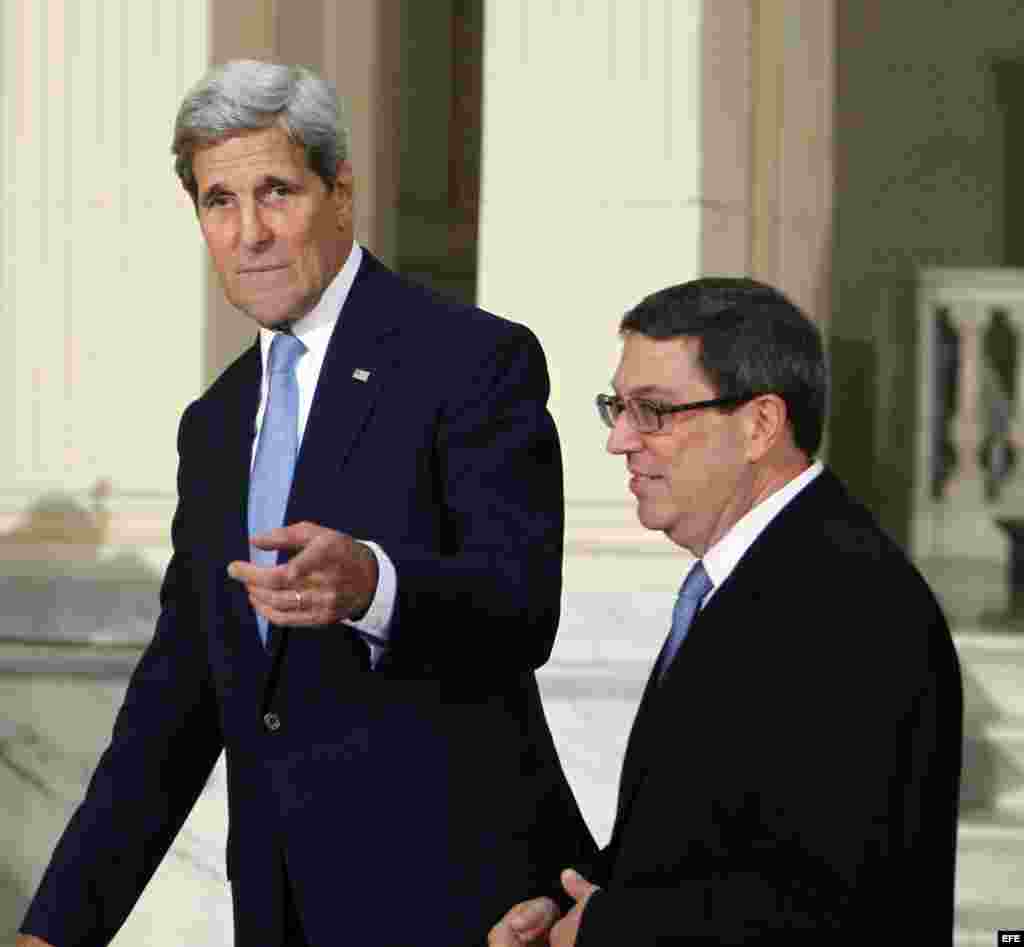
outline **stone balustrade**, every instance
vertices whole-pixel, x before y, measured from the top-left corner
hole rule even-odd
[[[920,273],[918,293],[918,380],[917,471],[912,532],[912,548],[916,558],[1008,560],[1008,540],[996,521],[1024,517],[1024,479],[1021,468],[1024,461],[1024,412],[1019,404],[1024,397],[1020,341],[1024,328],[1024,269],[925,268]]]

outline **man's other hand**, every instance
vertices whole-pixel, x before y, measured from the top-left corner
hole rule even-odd
[[[522,902],[511,908],[506,914],[491,930],[488,937],[488,947],[526,947],[531,944],[540,947],[548,944],[547,934],[560,916],[560,912],[553,899],[542,897]]]
[[[583,912],[590,897],[595,891],[599,890],[597,886],[590,882],[572,869],[565,869],[561,875],[561,883],[566,893],[576,901],[575,906],[559,921],[552,927],[549,937],[550,947],[574,947],[582,917]]]
[[[53,945],[33,935],[21,934],[16,935],[15,947],[53,947]]]
[[[376,557],[368,547],[345,534],[308,522],[301,522],[251,537],[250,542],[259,549],[295,552],[294,556],[286,563],[270,566],[238,561],[228,564],[228,574],[245,585],[253,608],[271,623],[280,626],[327,626],[342,620],[359,619],[368,610],[376,591],[378,574]]]

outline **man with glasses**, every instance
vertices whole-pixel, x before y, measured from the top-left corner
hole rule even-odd
[[[827,378],[821,339],[815,326],[778,291],[747,279],[701,279],[649,295],[621,321],[623,348],[611,395],[597,396],[598,414],[611,429],[607,450],[625,459],[640,521],[692,554],[667,636],[638,709],[623,764],[617,814],[610,842],[594,860],[562,873],[566,913],[547,897],[519,903],[491,930],[491,947],[550,942],[554,947],[768,942],[774,936],[805,943],[870,943],[904,934],[929,943],[951,943],[962,704],[959,668],[947,625],[933,595],[914,566],[816,457],[825,417]]]

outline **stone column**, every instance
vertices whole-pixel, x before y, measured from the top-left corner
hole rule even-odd
[[[778,286],[823,327],[828,326],[830,309],[830,244],[833,178],[834,36],[834,0],[741,0],[730,3],[704,3],[702,55],[702,219],[701,270],[708,274],[746,274]]]
[[[1024,485],[1024,477],[1019,473],[1024,465],[1024,305],[1015,302],[1005,307],[1012,330],[1017,334],[1017,354],[1015,382],[1015,397],[1012,404],[1010,426],[1010,442],[1018,453],[1015,479]]]
[[[552,407],[562,437],[566,468],[570,540],[610,535],[606,529],[634,531],[634,520],[620,460],[604,455],[605,435],[592,403],[597,392],[607,391],[618,357],[617,323],[624,312],[651,291],[696,277],[700,264],[700,84],[701,2],[697,0],[585,0],[556,3],[534,0],[509,3],[490,0],[485,4],[484,99],[478,290],[480,305],[533,327],[545,348],[553,375]]]
[[[986,310],[984,306],[970,301],[961,301],[958,305],[950,307],[950,317],[960,339],[957,405],[952,427],[957,454],[957,466],[945,488],[945,500],[950,507],[967,506],[978,508],[984,507],[983,483],[978,451],[982,436],[982,427],[980,415],[980,391],[982,364],[981,337]]]
[[[565,596],[554,656],[541,675],[546,709],[573,788],[597,838],[606,838],[613,814],[619,762],[643,679],[669,623],[673,594],[688,558],[679,548],[638,525],[622,459],[605,453],[607,434],[594,409],[595,394],[608,391],[621,349],[616,329],[623,313],[652,291],[697,277],[700,269],[701,219],[702,0],[486,0],[484,8],[483,123],[479,241],[478,301],[485,308],[531,326],[545,348],[552,375],[551,405],[564,448],[567,505]]]
[[[503,4],[485,3],[484,127],[478,297],[483,305],[530,324],[542,338],[556,376],[553,403],[566,453],[570,525],[597,524],[601,536],[632,527],[619,466],[599,459],[602,432],[594,427],[592,396],[606,387],[619,352],[614,328],[623,311],[650,291],[706,273],[755,276],[779,286],[820,323],[828,325],[832,180],[833,0],[746,0],[730,3],[587,0],[553,3],[532,0]],[[573,49],[573,68],[566,68],[565,50]]]

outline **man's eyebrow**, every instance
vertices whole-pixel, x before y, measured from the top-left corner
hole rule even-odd
[[[230,193],[228,189],[219,183],[215,183],[200,195],[201,203],[205,204],[208,203],[211,198],[225,194]]]
[[[653,384],[647,384],[629,390],[628,396],[633,398],[640,397],[658,397],[671,399],[675,397],[673,391],[666,387]],[[616,387],[613,380],[612,387],[621,396],[622,392]]]
[[[258,186],[257,191],[262,192],[282,186],[297,189],[300,185],[298,181],[288,178],[282,177],[275,175],[267,175]]]

